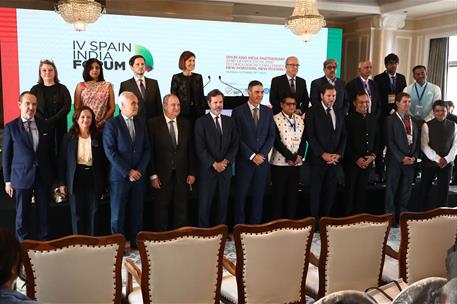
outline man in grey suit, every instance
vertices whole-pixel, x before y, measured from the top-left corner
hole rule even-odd
[[[144,76],[147,67],[146,66],[144,57],[140,55],[134,55],[129,59],[129,64],[134,74],[133,78],[122,82],[120,86],[119,95],[124,91],[132,92],[137,96],[139,105],[138,118],[142,119],[145,123],[148,119],[163,113],[162,110],[161,96],[158,83],[155,79],[151,79]]]
[[[321,103],[321,91],[322,87],[326,84],[331,84],[335,87],[336,91],[336,100],[334,104],[334,107],[339,110],[342,110],[345,115],[348,113],[349,105],[349,100],[347,92],[345,86],[345,82],[341,79],[336,77],[336,73],[338,65],[337,61],[334,59],[328,59],[324,61],[323,66],[324,76],[320,78],[313,80],[311,84],[310,99],[312,107]]]
[[[387,213],[393,213],[395,224],[398,224],[399,213],[403,211],[407,211],[407,205],[410,198],[414,173],[414,165],[417,159],[419,151],[419,131],[417,123],[411,116],[409,112],[411,104],[411,98],[409,94],[405,93],[399,93],[396,97],[396,105],[397,111],[388,117],[386,125],[387,139],[387,152],[386,163],[387,167],[386,180],[385,209]]]

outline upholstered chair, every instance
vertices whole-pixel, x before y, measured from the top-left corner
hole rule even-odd
[[[400,216],[400,222],[401,236],[399,252],[394,251],[392,248],[388,247],[383,274],[383,281],[387,282],[401,277],[406,283],[410,284],[427,277],[446,277],[447,274],[445,261],[448,249],[456,243],[457,231],[457,209],[447,208],[438,208],[433,210],[425,212],[403,212]]]
[[[346,303],[369,304],[378,304],[374,301],[362,291],[350,290],[346,290],[342,291],[338,291],[330,294],[322,298],[313,304],[333,304]]]
[[[234,227],[233,234],[236,250],[237,262],[235,266],[226,259],[224,265],[229,270],[228,274],[224,276],[222,284],[222,302],[228,303],[305,303],[305,283],[308,264],[308,256],[313,236],[315,222],[313,217],[301,220],[279,220],[259,225],[251,225],[239,224]]]
[[[127,260],[125,264],[128,271],[127,299],[129,303],[205,303],[220,303],[220,289],[222,277],[222,260],[227,234],[227,228],[224,224],[211,228],[205,228],[183,227],[172,231],[162,232],[140,232],[137,236],[137,243],[141,260],[141,270],[131,261]],[[141,288],[132,288],[132,278],[138,281]]]
[[[370,287],[379,286],[381,279],[386,244],[391,225],[392,219],[390,214],[377,216],[366,214],[360,214],[343,218],[322,217],[320,221],[321,252],[319,258],[311,257],[306,284],[307,294],[315,299],[319,299],[334,292],[345,290],[354,290],[363,291]]]
[[[111,236],[99,237],[73,235],[51,241],[40,241],[24,240],[23,245],[25,270],[27,278],[27,295],[31,298],[43,303],[121,303],[122,284],[121,275],[122,260],[124,252],[125,238],[120,234]]]

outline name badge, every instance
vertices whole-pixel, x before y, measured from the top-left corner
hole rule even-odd
[[[394,104],[395,102],[395,94],[388,94],[388,104]]]
[[[408,145],[412,145],[413,141],[413,136],[408,134],[407,133],[407,137]]]
[[[416,105],[415,110],[415,116],[422,116],[423,108],[424,107],[420,105]]]

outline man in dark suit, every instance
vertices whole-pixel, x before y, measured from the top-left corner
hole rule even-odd
[[[132,247],[136,248],[136,236],[143,226],[143,213],[146,169],[150,158],[151,149],[145,124],[143,120],[136,117],[138,113],[138,98],[131,92],[126,91],[121,93],[119,98],[121,114],[108,120],[105,125],[103,135],[104,150],[110,164],[109,178],[110,186],[111,226],[112,233],[121,233],[126,235],[125,227],[124,227],[126,214],[130,215],[129,220],[130,226],[127,235]]]
[[[51,130],[46,122],[35,116],[37,108],[37,98],[27,90],[19,95],[19,102],[20,116],[7,124],[4,129],[2,158],[3,162],[3,172],[6,192],[11,198],[15,191],[16,207],[16,236],[20,241],[32,238],[30,224],[30,214],[33,194],[36,200],[37,220],[39,226],[37,238],[42,241],[48,239],[48,206],[50,202],[51,185],[53,181],[53,175],[51,159],[53,154],[53,143]]]
[[[263,86],[261,82],[254,80],[249,83],[248,88],[249,99],[248,102],[239,106],[233,110],[232,116],[235,121],[240,139],[240,147],[236,162],[236,184],[235,207],[235,223],[246,223],[245,209],[248,193],[252,194],[252,201],[249,219],[247,222],[251,224],[259,224],[262,220],[264,194],[270,169],[268,155],[273,146],[275,138],[275,127],[272,110],[261,104],[264,92]]]
[[[311,106],[317,105],[321,103],[321,87],[326,84],[332,84],[336,89],[336,99],[334,107],[342,111],[346,115],[348,111],[349,107],[349,100],[347,92],[346,93],[345,82],[341,79],[336,77],[336,73],[338,65],[337,61],[334,59],[328,59],[324,61],[323,66],[324,76],[320,78],[313,80],[311,84],[310,95]]]
[[[120,85],[119,94],[125,91],[133,92],[137,96],[139,105],[139,109],[137,117],[143,119],[145,122],[152,117],[162,114],[161,96],[158,83],[155,79],[151,79],[144,76],[145,70],[145,60],[143,56],[139,55],[135,55],[129,59],[129,64],[134,74],[133,78],[122,82]]]
[[[395,112],[395,97],[398,93],[403,92],[403,89],[407,86],[405,76],[397,72],[397,68],[400,60],[396,54],[391,53],[385,57],[384,61],[386,69],[385,71],[375,76],[374,80],[378,93],[380,104],[380,110],[381,112],[379,120],[379,127],[381,143],[377,152],[376,150],[377,157],[376,162],[377,172],[381,181],[384,181],[384,171],[385,166],[384,162],[383,151],[386,145],[385,128],[386,118],[390,115]]]
[[[414,168],[419,152],[419,130],[416,122],[409,113],[411,102],[410,94],[404,93],[400,93],[396,95],[396,105],[397,111],[387,118],[386,127],[387,136],[386,175],[386,186],[385,205],[386,213],[392,213],[394,217],[394,221],[398,226],[399,212],[407,211],[408,203],[410,198],[414,173]]]
[[[297,57],[292,56],[287,58],[285,64],[286,74],[272,78],[270,92],[270,98],[269,100],[273,110],[273,114],[281,113],[280,101],[289,96],[294,97],[297,103],[297,114],[304,113],[308,109],[309,101],[309,97],[307,89],[306,82],[303,78],[297,76],[298,70],[300,65]]]
[[[150,139],[153,149],[149,172],[152,187],[157,190],[154,213],[154,218],[156,230],[163,231],[187,225],[188,203],[188,195],[195,181],[195,158],[192,137],[192,131],[190,123],[187,119],[178,116],[180,113],[180,102],[177,96],[172,94],[167,94],[163,100],[163,115],[158,116],[153,118],[148,121],[148,126]]]
[[[346,90],[348,94],[349,100],[355,100],[356,92],[365,91],[369,97],[368,104],[368,113],[370,113],[378,119],[380,115],[380,101],[377,89],[375,84],[373,80],[369,79],[372,73],[372,64],[369,60],[364,60],[359,62],[358,71],[360,75],[348,82],[346,86]],[[354,111],[353,105],[350,105],[349,111]]]
[[[347,141],[343,165],[345,173],[345,199],[346,215],[351,215],[366,212],[365,206],[366,204],[366,195],[369,173],[376,156],[378,141],[378,124],[376,120],[372,115],[367,113],[368,103],[368,97],[364,91],[357,93],[354,102],[355,112],[351,112],[346,118]]]
[[[336,99],[336,88],[330,84],[327,84],[322,87],[321,96],[321,103],[313,106],[307,114],[305,122],[307,136],[310,150],[308,154],[311,168],[310,203],[310,207],[311,215],[319,220],[321,216],[330,216],[335,199],[337,184],[337,168],[344,153],[346,141],[346,132],[345,128],[344,115],[342,111],[333,107]]]
[[[199,183],[198,181],[199,194],[198,227],[211,227],[210,221],[211,207],[215,196],[216,196],[217,218],[213,224],[226,224],[227,205],[229,197],[231,177],[232,177],[232,165],[235,159],[239,144],[238,134],[234,122],[232,118],[221,114],[223,107],[223,93],[216,89],[209,92],[207,96],[207,100],[210,112],[196,121],[195,128],[195,149],[199,162]]]

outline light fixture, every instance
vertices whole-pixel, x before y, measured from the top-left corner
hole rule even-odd
[[[323,16],[319,14],[317,4],[317,0],[296,0],[296,5],[294,9],[293,13],[287,20],[286,25],[294,34],[299,36],[306,42],[310,41],[312,36],[318,33],[322,27],[326,26],[326,23]]]
[[[87,0],[60,0],[55,3],[55,11],[60,14],[65,21],[73,25],[76,31],[85,31],[88,23],[94,23],[105,11],[105,1]]]

